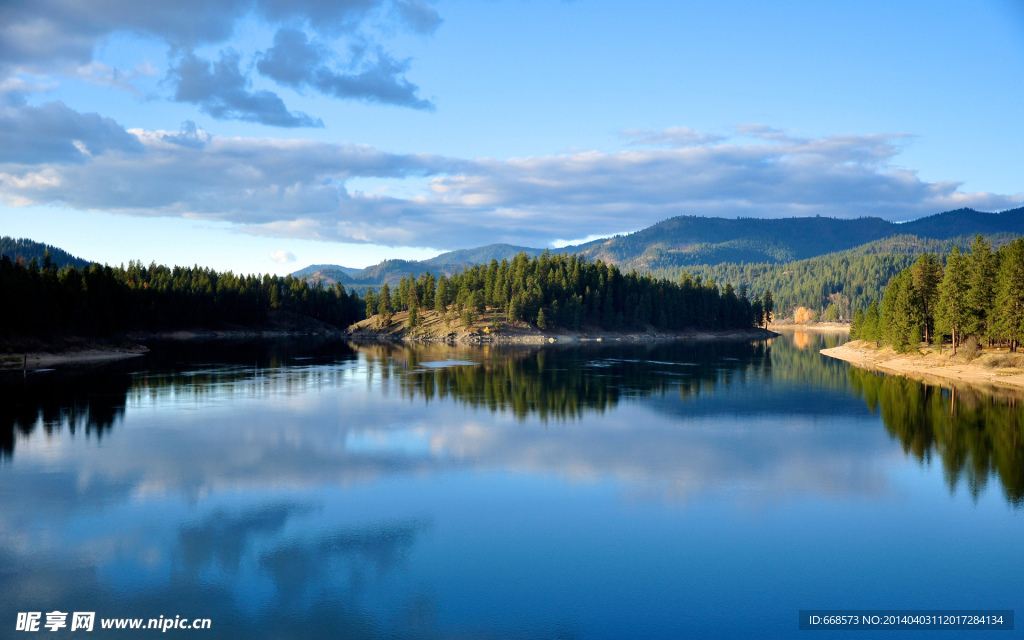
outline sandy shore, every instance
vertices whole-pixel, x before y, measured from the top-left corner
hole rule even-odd
[[[0,356],[0,371],[36,370],[100,364],[142,356],[150,350],[144,347],[128,349],[121,348],[99,349],[87,349],[59,353],[55,352],[31,352],[24,354],[13,354]]]
[[[773,331],[812,331],[834,333],[849,333],[850,329],[850,323],[844,323],[816,322],[818,323],[812,323],[770,324],[768,328]]]
[[[824,355],[846,361],[859,367],[898,374],[928,382],[938,383],[961,382],[974,386],[1024,389],[1024,369],[1013,366],[997,366],[1013,359],[1024,360],[1004,352],[987,352],[970,362],[963,361],[961,356],[954,358],[948,348],[940,354],[934,349],[923,349],[917,354],[897,354],[890,347],[875,348],[873,343],[854,341],[837,347],[820,350]]]

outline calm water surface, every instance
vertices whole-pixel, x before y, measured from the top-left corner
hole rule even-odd
[[[946,390],[853,369],[817,353],[840,338],[791,333],[768,342],[526,349],[362,347],[292,343],[175,349],[112,368],[0,380],[0,637],[12,636],[17,611],[97,611],[97,617],[204,617],[213,620],[209,632],[168,631],[171,636],[214,638],[628,638],[796,636],[799,608],[1021,609],[1024,578],[1024,402],[1017,396]]]

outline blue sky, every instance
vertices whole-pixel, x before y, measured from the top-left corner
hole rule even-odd
[[[0,235],[24,236],[60,246],[85,258],[114,263],[135,259],[256,272],[286,273],[314,262],[363,266],[387,257],[424,258],[446,250],[499,242],[539,246],[634,230],[679,214],[776,217],[791,215],[880,216],[899,221],[963,206],[995,211],[1018,206],[1023,201],[1024,2],[1014,1],[821,3],[548,1],[366,0],[187,0],[141,7],[127,0],[83,4],[66,0],[16,0],[0,5]]]

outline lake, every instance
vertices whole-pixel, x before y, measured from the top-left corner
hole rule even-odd
[[[296,342],[165,347],[142,359],[88,371],[7,376],[0,413],[0,624],[10,638],[18,612],[96,611],[96,638],[101,618],[207,618],[209,630],[169,630],[170,636],[212,638],[547,638],[793,637],[801,609],[1014,609],[1024,593],[1024,404],[1019,396],[948,390],[855,369],[817,353],[844,337],[792,332],[767,342],[553,345],[540,348],[363,346]]]

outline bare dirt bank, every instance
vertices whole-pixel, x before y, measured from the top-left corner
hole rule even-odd
[[[408,313],[403,311],[393,315],[390,326],[382,327],[378,315],[348,327],[348,338],[355,342],[401,342],[467,344],[531,344],[623,341],[650,342],[685,340],[755,340],[768,338],[778,335],[770,331],[761,329],[716,331],[699,331],[681,332],[580,330],[551,329],[542,330],[529,323],[507,323],[500,314],[496,323],[492,312],[485,313],[469,328],[450,317],[447,322],[439,313],[431,310],[421,312],[419,324],[416,328],[407,327]]]
[[[973,360],[967,361],[961,353],[954,358],[950,349],[944,349],[941,354],[933,348],[922,348],[917,353],[899,354],[888,347],[876,348],[874,344],[861,341],[852,341],[837,347],[820,350],[823,355],[846,361],[858,367],[898,374],[928,382],[943,384],[953,381],[983,387],[1024,388],[1024,356],[1000,351],[985,352]]]

